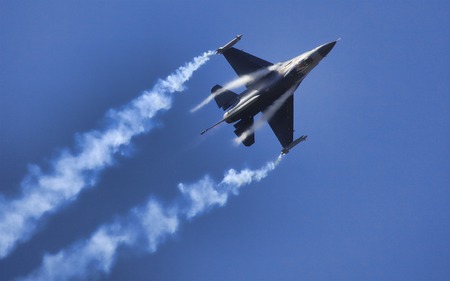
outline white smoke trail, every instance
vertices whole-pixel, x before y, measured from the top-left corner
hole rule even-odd
[[[220,183],[216,183],[207,176],[193,184],[179,184],[178,187],[181,193],[181,200],[175,200],[176,204],[171,204],[165,207],[155,199],[150,199],[145,205],[132,209],[128,215],[113,222],[102,226],[93,234],[88,239],[75,244],[70,247],[55,254],[44,256],[43,261],[40,267],[22,280],[86,280],[99,275],[105,275],[109,273],[117,258],[121,248],[131,248],[137,251],[144,250],[149,253],[155,252],[159,244],[178,230],[181,220],[185,219],[189,220],[216,206],[224,206],[231,194],[236,195],[241,187],[261,180],[281,162],[282,154],[277,160],[268,163],[260,169],[254,170],[246,169],[239,171],[232,169],[228,170]]]
[[[247,185],[255,181],[258,182],[267,177],[268,173],[276,168],[277,165],[281,162],[283,155],[280,155],[275,161],[269,162],[261,168],[256,170],[245,169],[238,172],[233,169],[228,170],[225,174],[221,182],[217,184],[206,175],[202,180],[190,185],[180,184],[178,187],[182,194],[189,199],[189,208],[185,210],[187,218],[191,218],[215,205],[223,206],[227,201],[230,194],[237,195],[240,187]]]
[[[262,68],[246,75],[241,76],[229,82],[219,89],[210,94],[207,98],[191,110],[191,112],[195,112],[206,105],[210,102],[217,96],[223,93],[227,90],[231,90],[253,82],[258,79],[267,74],[278,67],[275,65],[270,65],[272,66]]]
[[[268,107],[263,113],[260,119],[250,127],[250,128],[234,139],[235,144],[239,144],[244,140],[250,135],[254,133],[257,130],[267,121],[269,121],[278,110],[295,91],[298,85],[296,85],[292,87],[276,100],[275,100],[273,104]]]
[[[127,216],[116,220],[112,223],[101,226],[87,239],[77,243],[53,255],[45,255],[39,269],[22,280],[40,280],[44,281],[57,280],[90,280],[97,275],[109,272],[114,264],[118,251],[122,247],[135,247],[140,250],[143,249],[151,253],[156,251],[158,245],[167,235],[175,233],[179,225],[179,221],[176,211],[166,210],[155,200],[151,199],[145,205],[131,210]]]
[[[95,184],[96,176],[99,172],[113,164],[114,156],[129,145],[132,138],[140,134],[147,132],[151,129],[150,120],[160,111],[170,109],[172,102],[170,93],[184,91],[184,85],[198,68],[207,62],[214,52],[210,51],[195,58],[190,62],[179,68],[163,80],[159,80],[152,89],[144,93],[119,110],[111,110],[108,115],[109,127],[85,133],[80,136],[77,152],[63,151],[52,163],[51,172],[43,173],[37,166],[33,167],[22,183],[22,195],[19,199],[7,200],[0,196],[0,258],[6,257],[15,247],[18,243],[27,240],[36,229],[38,223],[42,220],[44,216],[55,212],[66,203],[74,200],[82,189]]]

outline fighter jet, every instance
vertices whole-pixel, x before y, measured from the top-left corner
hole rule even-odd
[[[255,144],[254,125],[254,116],[261,112],[264,114],[273,111],[267,121],[275,134],[282,147],[282,153],[285,154],[296,145],[307,138],[303,136],[293,141],[294,127],[293,115],[294,111],[294,98],[293,94],[303,80],[333,48],[337,41],[333,41],[319,46],[287,61],[274,64],[233,47],[241,38],[242,34],[238,36],[222,47],[217,50],[217,54],[223,54],[226,59],[239,77],[247,75],[256,79],[250,79],[246,85],[246,90],[239,94],[233,92],[216,84],[211,90],[218,107],[225,111],[223,119],[201,133],[202,134],[223,122],[234,123],[235,133],[246,147]]]

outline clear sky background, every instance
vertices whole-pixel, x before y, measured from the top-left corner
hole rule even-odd
[[[272,62],[287,60],[324,43],[342,38],[328,56],[305,79],[295,94],[295,135],[309,135],[308,140],[297,146],[267,178],[244,188],[222,208],[217,208],[181,226],[180,231],[166,240],[154,254],[123,250],[109,274],[95,277],[107,280],[450,280],[450,1],[82,1],[1,1],[0,6],[0,186],[2,195],[7,201],[20,196],[20,183],[27,174],[29,164],[37,164],[45,170],[62,148],[74,148],[77,134],[101,127],[106,112],[127,103],[193,57],[224,44],[238,34],[244,34],[237,47]],[[135,139],[129,156],[116,158],[116,164],[102,173],[96,186],[85,190],[56,214],[48,217],[37,233],[0,262],[0,279],[9,280],[28,274],[39,266],[45,253],[55,253],[87,237],[101,225],[143,203],[151,196],[168,203],[179,195],[177,184],[195,182],[207,174],[219,182],[227,169],[258,168],[277,157],[281,148],[268,125],[256,133],[256,144],[249,148],[233,145],[233,126],[223,125],[202,137],[199,132],[222,118],[223,112],[213,103],[193,114],[188,111],[208,95],[212,86],[230,81],[236,75],[223,57],[215,56],[192,77],[186,91],[175,95],[173,108],[157,116],[158,128]]]

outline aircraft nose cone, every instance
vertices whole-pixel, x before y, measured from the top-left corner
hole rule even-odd
[[[335,41],[325,44],[318,49],[319,54],[323,57],[325,57],[333,48],[336,43],[336,41]]]

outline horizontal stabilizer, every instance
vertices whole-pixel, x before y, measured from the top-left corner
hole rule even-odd
[[[253,126],[254,121],[252,117],[242,119],[237,123],[233,126],[236,128],[235,133],[239,138]],[[249,133],[246,138],[242,140],[242,143],[246,146],[250,146],[254,144],[255,142],[255,136],[253,131],[250,135]]]
[[[238,95],[235,93],[229,90],[221,90],[223,87],[219,85],[215,85],[211,90],[211,93],[216,93],[220,90],[220,93],[214,97],[215,100],[219,108],[222,108],[224,111],[231,107],[238,99]]]

